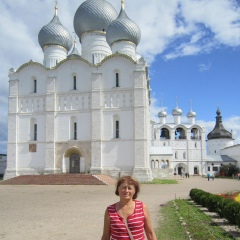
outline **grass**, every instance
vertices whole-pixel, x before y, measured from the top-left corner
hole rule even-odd
[[[165,206],[160,209],[161,213],[162,219],[160,219],[159,227],[156,232],[158,240],[181,240],[190,239],[187,235],[187,231],[189,232],[193,240],[201,240],[222,239],[227,240],[232,238],[222,229],[216,224],[212,220],[210,216],[208,216],[197,207],[191,202],[187,200],[176,200],[170,202]],[[180,221],[179,216],[181,216],[186,224],[183,226]]]
[[[175,180],[160,179],[154,179],[150,182],[145,182],[142,184],[176,184],[179,183]]]

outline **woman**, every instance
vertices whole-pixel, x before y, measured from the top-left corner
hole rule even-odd
[[[149,211],[146,205],[140,201],[136,200],[138,194],[140,190],[139,183],[130,176],[125,176],[120,178],[117,182],[115,194],[120,197],[120,201],[112,205],[108,206],[105,212],[103,234],[101,240],[144,240],[145,238],[144,231],[146,235],[148,240],[157,240],[156,236],[153,229],[150,218]]]

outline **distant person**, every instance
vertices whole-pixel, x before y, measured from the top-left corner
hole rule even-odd
[[[238,174],[238,181],[240,181],[240,171]]]
[[[210,174],[209,172],[207,175],[208,181],[209,181],[211,175]]]
[[[215,176],[214,172],[211,177],[212,179],[213,181],[215,177]]]
[[[157,240],[155,233],[152,226],[150,218],[149,211],[146,205],[142,202],[136,199],[140,189],[139,183],[134,179],[130,176],[122,176],[117,182],[115,193],[120,198],[119,202],[113,204],[107,207],[104,218],[104,223],[103,234],[101,240],[108,240],[112,239],[117,240],[135,240],[133,239],[145,240],[145,233],[148,240]]]

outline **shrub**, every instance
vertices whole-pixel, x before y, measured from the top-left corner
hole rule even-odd
[[[225,218],[232,224],[237,224],[240,228],[240,203],[236,202],[233,200],[224,198],[218,195],[212,194],[199,189],[194,188],[196,189],[191,189],[190,194],[189,194],[192,200],[196,202],[196,203],[208,208],[209,211],[218,213],[220,216]]]

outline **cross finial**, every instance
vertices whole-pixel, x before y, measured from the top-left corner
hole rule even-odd
[[[55,15],[58,15],[58,0],[55,0]]]
[[[192,99],[190,99],[190,109],[192,112]]]
[[[121,0],[121,6],[124,11],[124,0]]]
[[[162,97],[161,100],[161,105],[162,109],[164,105],[163,103],[164,99]]]
[[[77,33],[73,32],[74,36],[74,48],[76,48],[76,41],[77,43],[76,38],[76,34]]]
[[[176,95],[176,106],[178,109],[178,97]]]

